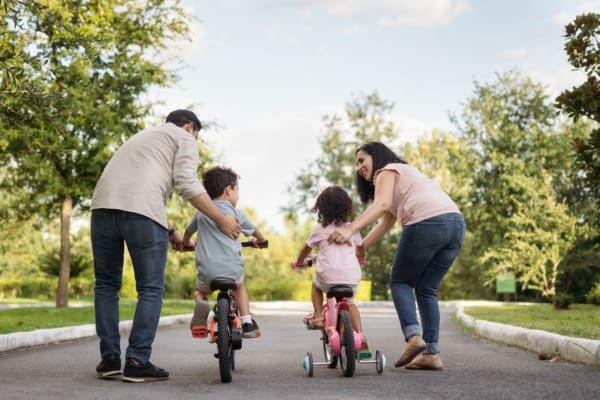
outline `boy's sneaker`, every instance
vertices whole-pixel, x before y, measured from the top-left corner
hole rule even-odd
[[[195,305],[194,312],[193,316],[190,323],[190,327],[193,338],[206,338],[208,334],[207,319],[209,312],[209,305],[208,301],[200,301]]]
[[[121,360],[119,355],[112,354],[104,357],[102,359],[96,368],[97,373],[97,377],[102,378],[112,378],[116,376],[121,375]]]
[[[169,372],[161,368],[155,366],[149,361],[145,363],[142,363],[136,359],[131,358],[127,359],[124,367],[122,380],[126,382],[133,382],[135,383],[152,381],[167,380],[169,376]]]
[[[255,320],[252,317],[251,323],[243,323],[242,326],[242,337],[245,338],[257,338],[261,336],[261,334],[258,326]]]

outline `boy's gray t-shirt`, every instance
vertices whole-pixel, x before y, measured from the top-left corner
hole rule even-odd
[[[231,239],[222,232],[214,221],[198,210],[185,230],[192,234],[197,232],[196,245],[196,264],[198,272],[198,280],[207,283],[218,277],[227,277],[237,280],[243,275],[243,262],[241,254],[241,243],[239,239]],[[236,209],[229,201],[215,200],[215,204],[223,214],[236,216],[240,220],[241,232],[248,237],[255,231],[255,227],[242,210]]]

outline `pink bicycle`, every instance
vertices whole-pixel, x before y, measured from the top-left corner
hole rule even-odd
[[[332,287],[326,294],[327,300],[323,308],[324,327],[320,330],[325,362],[315,362],[312,352],[307,352],[303,362],[303,366],[309,377],[313,377],[314,366],[325,365],[332,369],[337,367],[339,363],[343,377],[351,377],[355,374],[356,363],[363,364],[375,363],[377,374],[381,375],[385,366],[385,357],[380,350],[376,350],[375,359],[361,360],[359,356],[361,345],[360,335],[353,328],[349,310],[350,305],[345,299],[353,296],[352,288],[345,285],[338,285]],[[308,258],[308,265],[312,266],[313,260]],[[297,268],[295,264],[291,264],[293,268]]]

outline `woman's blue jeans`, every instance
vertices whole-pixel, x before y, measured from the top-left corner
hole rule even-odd
[[[149,218],[133,213],[117,210],[97,209],[92,211],[91,224],[91,238],[94,261],[95,281],[95,293],[94,302],[97,333],[100,339],[100,352],[102,357],[109,355],[120,355],[119,310],[119,297],[118,293],[121,288],[124,256],[124,247],[126,243],[133,265],[138,299],[125,358],[134,358],[143,363],[149,361],[161,311],[164,286],[164,275],[168,250],[168,233],[166,229]]]
[[[451,213],[430,218],[414,224],[404,226],[393,263],[391,273],[391,294],[406,341],[412,336],[421,334],[416,312],[415,297],[418,305],[423,329],[422,337],[427,344],[424,354],[439,353],[439,333],[440,317],[437,299],[437,288],[463,246],[466,231],[466,227],[462,213]]]

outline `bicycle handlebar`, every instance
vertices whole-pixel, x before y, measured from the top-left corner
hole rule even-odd
[[[268,248],[268,240],[261,242],[255,244],[254,241],[250,240],[249,241],[241,242],[242,247],[250,247],[257,248],[261,249]],[[196,247],[185,246],[182,251],[186,252],[187,251],[194,251]]]
[[[241,242],[242,247],[252,247],[261,249],[266,248],[268,248],[268,240],[265,240],[262,242],[255,243],[254,241],[250,240],[249,241]]]
[[[293,262],[292,261],[291,266],[293,270],[301,270],[312,267],[313,264],[316,264],[317,260],[317,256],[315,255],[305,259],[306,265],[298,266],[297,262]],[[358,259],[359,265],[363,266],[366,262],[366,258],[360,258]]]

